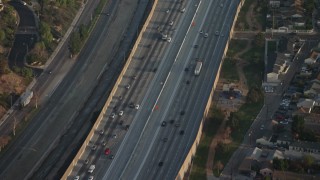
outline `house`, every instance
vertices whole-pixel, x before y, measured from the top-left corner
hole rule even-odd
[[[238,170],[240,174],[251,175],[249,176],[254,177],[256,176],[256,172],[253,170],[252,169],[253,167],[257,167],[259,163],[257,162],[258,161],[249,157],[246,157],[241,163],[238,169]]]
[[[291,172],[285,171],[280,171],[276,170],[272,172],[274,173],[273,174],[272,179],[275,180],[316,180],[320,178],[320,176],[316,175],[303,174]]]
[[[265,161],[266,162],[262,162],[260,165],[260,171],[259,171],[262,176],[265,177],[270,177],[270,179],[273,175],[273,166],[271,162]]]
[[[320,83],[318,81],[317,79],[317,81],[313,81],[311,85],[312,86],[310,86],[304,91],[304,95],[309,97],[312,98],[316,98],[320,93]]]
[[[280,0],[270,0],[269,2],[269,6],[272,8],[279,8],[280,6]]]
[[[293,142],[293,143],[289,145],[289,149],[288,150],[286,149],[284,154],[286,155],[284,156],[294,159],[300,159],[304,157],[305,155],[309,155],[316,159],[316,160],[320,160],[320,143],[316,142],[296,141],[298,142]]]
[[[318,113],[313,113],[314,109],[316,109],[318,108],[314,108],[310,114],[306,114],[304,117],[304,130],[306,131],[313,132],[315,134],[320,136],[320,113],[316,114]]]
[[[3,11],[4,7],[4,3],[3,5],[2,0],[0,0],[0,12]]]
[[[300,109],[300,108],[304,109],[307,113],[310,113],[312,109],[315,104],[315,101],[311,99],[308,99],[300,98],[297,104],[297,108]]]
[[[310,65],[315,63],[316,61],[316,60],[312,58],[308,58],[304,60],[304,63]]]
[[[274,147],[276,145],[276,141],[273,141],[274,137],[272,134],[272,132],[265,132],[263,136],[261,138],[257,138],[256,140],[256,144],[259,145],[269,147]]]
[[[267,76],[267,82],[270,83],[280,83],[281,81],[279,78],[279,74],[274,72],[270,72],[272,73],[268,73]]]
[[[277,140],[277,144],[278,146],[287,147],[290,145],[293,139],[292,137],[292,133],[290,131],[286,131],[284,132],[279,134]]]

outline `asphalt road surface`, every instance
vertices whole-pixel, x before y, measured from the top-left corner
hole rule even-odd
[[[71,125],[71,130],[77,130],[72,128],[73,123],[82,119],[76,118],[79,113],[86,102],[88,97],[95,98],[89,95],[97,84],[99,77],[101,77],[107,66],[111,63],[120,44],[119,39],[122,39],[125,31],[130,24],[134,12],[138,3],[131,1],[125,1],[119,2],[113,1],[113,7],[107,6],[105,10],[116,9],[116,5],[122,7],[128,13],[125,15],[120,15],[116,13],[110,16],[101,16],[97,25],[86,45],[81,53],[78,57],[77,62],[63,81],[54,82],[60,86],[54,87],[55,91],[51,94],[47,94],[46,102],[28,127],[12,145],[8,149],[5,155],[1,158],[0,165],[0,173],[1,179],[28,179],[32,174],[41,164],[45,158],[57,144],[62,134],[68,131],[68,129]],[[56,58],[67,57],[67,52],[63,51],[60,55],[59,53]],[[117,69],[124,62],[117,62]],[[42,77],[41,81],[47,81],[46,77]],[[116,68],[110,73],[115,74]],[[91,111],[86,108],[84,111]],[[44,92],[43,88],[39,91]],[[36,86],[36,89],[42,87]],[[49,76],[48,74],[43,76]]]
[[[92,140],[82,158],[78,163],[70,177],[77,175],[88,177],[87,169],[90,165],[95,164],[96,168],[93,174],[97,179],[174,179],[178,172],[194,140],[217,73],[239,1],[228,3],[224,1],[206,1],[191,1],[183,3],[182,6],[175,2],[161,1],[157,5],[155,14],[147,30],[144,34],[144,39],[140,44],[141,50],[137,50],[132,63],[126,73],[124,80],[120,83],[117,94],[105,115],[105,119]],[[199,76],[195,77],[193,73],[197,59],[203,61],[203,68]],[[173,38],[170,44],[160,39],[160,34],[157,30]],[[128,108],[131,103],[140,105],[139,109]],[[104,153],[105,148],[110,148],[111,154],[106,156]],[[150,61],[144,66],[139,65],[139,61]],[[126,124],[131,124],[128,132],[124,128]],[[186,7],[186,11],[182,14],[180,11],[182,7]],[[168,25],[170,21],[174,22],[173,28]],[[166,126],[160,127],[163,121],[167,122]],[[99,134],[100,129],[105,130],[103,135]],[[91,150],[93,146],[97,146],[97,150]],[[89,160],[88,165],[84,164],[85,160]],[[204,38],[204,33],[208,33],[208,37]],[[101,142],[107,142],[104,147]],[[162,138],[169,138],[165,142]],[[118,114],[123,111],[123,116]],[[114,118],[110,116],[115,113]],[[198,45],[197,49],[194,45]]]

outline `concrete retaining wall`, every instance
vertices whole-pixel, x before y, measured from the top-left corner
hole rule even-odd
[[[177,175],[176,180],[181,180],[183,179],[185,174],[188,170],[192,163],[192,160],[196,152],[198,144],[199,144],[201,138],[203,127],[204,121],[206,118],[210,109],[213,97],[213,94],[219,79],[221,69],[226,53],[228,49],[229,43],[233,35],[233,30],[239,13],[241,8],[245,1],[246,0],[242,0],[239,4],[237,10],[230,33],[229,40],[227,41],[223,56],[218,70],[214,84],[207,103],[204,113],[203,118],[201,121],[197,135],[193,144],[188,154]]]
[[[107,109],[111,102],[114,95],[117,90],[118,86],[120,83],[128,67],[131,62],[132,58],[135,53],[142,38],[142,36],[146,29],[154,13],[158,0],[154,0],[150,13],[147,18],[143,26],[128,58],[112,90],[95,123],[92,128],[83,144],[67,169],[61,179],[65,180],[71,173],[73,169],[76,165],[78,161],[81,157],[90,141],[97,129],[100,123],[103,119]]]

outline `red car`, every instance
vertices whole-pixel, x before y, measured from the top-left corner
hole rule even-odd
[[[105,153],[105,155],[109,155],[111,152],[109,148],[106,148]]]

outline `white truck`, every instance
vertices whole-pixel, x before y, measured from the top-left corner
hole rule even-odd
[[[202,61],[197,61],[197,62],[194,72],[195,76],[198,76],[200,74],[202,66]]]
[[[24,107],[29,104],[31,99],[33,96],[33,91],[28,90],[22,94],[20,98],[20,103],[21,107]]]

